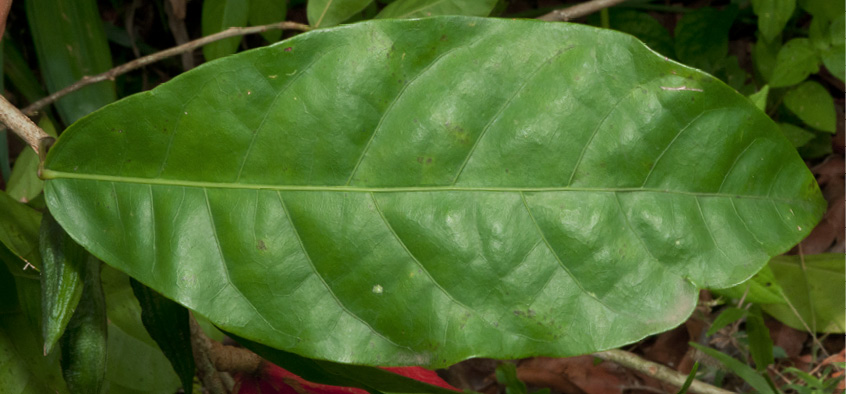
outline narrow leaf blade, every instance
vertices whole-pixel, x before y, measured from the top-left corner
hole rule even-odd
[[[41,283],[42,295],[42,333],[44,340],[44,355],[49,354],[62,335],[78,304],[83,291],[82,272],[90,255],[68,235],[48,212],[42,218],[39,241],[40,252],[42,257]]]
[[[70,320],[64,334],[61,339],[62,359],[62,373],[71,392],[99,394],[102,390],[105,379],[107,356],[107,324],[104,298],[100,281],[100,261],[90,256],[84,264],[83,276],[83,293],[77,308]]]
[[[184,391],[190,394],[192,391],[195,366],[191,345],[188,309],[162,296],[153,290],[130,278],[130,283],[134,293],[140,304],[142,309],[141,319],[150,336],[154,339],[170,362],[182,382]]]

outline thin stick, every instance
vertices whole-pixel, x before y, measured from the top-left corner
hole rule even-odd
[[[43,130],[36,125],[30,118],[25,115],[13,105],[4,97],[0,94],[0,121],[20,137],[37,153],[41,153],[41,145],[45,142],[53,139]]]
[[[97,75],[84,77],[80,80],[54,93],[35,102],[24,108],[22,112],[29,115],[33,115],[43,108],[53,103],[64,96],[91,84],[107,80],[111,80],[120,75],[166,58],[188,52],[204,45],[230,37],[260,33],[271,30],[292,30],[307,31],[311,29],[309,26],[294,22],[284,21],[266,25],[247,27],[232,27],[224,31],[207,36],[164,50],[134,60]]]
[[[613,6],[623,2],[624,0],[592,0],[569,7],[552,11],[537,18],[538,19],[546,21],[567,21],[588,15],[593,13]]]
[[[612,361],[622,366],[638,371],[647,375],[678,387],[682,387],[685,383],[687,376],[665,366],[643,359],[632,353],[617,349],[605,351],[596,353],[593,355],[608,361]],[[734,394],[734,393],[694,379],[689,388],[689,393],[708,394]]]

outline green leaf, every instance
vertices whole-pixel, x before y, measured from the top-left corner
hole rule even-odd
[[[3,66],[4,76],[24,98],[27,102],[33,102],[47,95],[43,89],[38,79],[33,72],[30,66],[23,57],[15,42],[9,39],[7,34],[3,40]]]
[[[105,376],[107,355],[107,324],[104,298],[100,281],[100,261],[90,256],[83,265],[82,277],[83,281],[83,292],[77,308],[70,320],[64,334],[61,339],[61,354],[62,373],[71,393],[87,393],[98,394],[102,390]]]
[[[752,368],[728,355],[711,348],[699,344],[691,341],[690,346],[695,348],[722,363],[725,367],[748,383],[753,389],[762,394],[777,394],[770,386],[764,377],[759,374]]]
[[[716,332],[742,318],[746,315],[747,310],[734,307],[726,307],[717,317],[711,325],[706,334],[706,336],[710,336],[715,334]]]
[[[675,27],[675,52],[681,62],[700,69],[713,72],[728,53],[728,33],[737,14],[737,7],[731,6],[722,11],[709,7],[703,7],[683,15]]]
[[[517,376],[517,370],[515,365],[511,363],[505,362],[497,366],[495,373],[497,381],[501,384],[505,386],[505,394],[527,394],[527,388],[525,383],[519,380]]]
[[[345,21],[366,8],[374,0],[309,0],[307,6],[307,16],[309,23],[312,27],[329,27],[337,25]]]
[[[280,45],[252,50],[187,73],[151,91],[132,96],[71,126],[48,153],[45,194],[51,212],[76,240],[105,261],[238,336],[309,357],[369,365],[446,365],[471,356],[514,358],[537,354],[565,356],[612,348],[676,326],[694,310],[699,286],[727,287],[746,280],[774,255],[784,252],[810,232],[827,206],[812,175],[774,123],[747,99],[714,78],[659,56],[629,35],[578,25],[519,20],[444,17],[415,20],[373,21],[296,36]]]
[[[762,372],[766,370],[767,366],[774,362],[773,351],[773,342],[770,336],[769,331],[764,321],[760,306],[754,304],[749,310],[746,320],[746,329],[748,337],[750,353],[758,371]]]
[[[779,123],[782,132],[785,136],[794,146],[798,148],[803,146],[815,138],[815,134],[795,125],[787,123]]]
[[[763,78],[764,80],[768,81],[772,80],[772,76],[776,66],[778,54],[782,47],[780,38],[769,42],[760,37],[754,45],[752,52],[752,58],[757,70]]]
[[[144,325],[150,335],[156,342],[173,367],[175,372],[179,375],[184,391],[190,394],[192,390],[195,367],[191,344],[188,309],[162,296],[153,290],[130,278],[131,287],[142,309],[141,319]]]
[[[353,387],[363,388],[371,392],[454,394],[454,391],[426,383],[391,372],[381,368],[339,363],[321,360],[310,359],[291,353],[271,348],[245,339],[230,333],[226,333],[246,348],[250,350],[267,360],[311,382],[336,386]]]
[[[203,0],[202,19],[201,23],[203,37],[223,31],[231,27],[242,27],[247,25],[250,1],[245,0]],[[242,37],[236,36],[217,41],[204,46],[203,51],[204,57],[208,61],[230,55],[236,52]]]
[[[846,81],[846,34],[843,33],[846,28],[846,14],[841,12],[837,18],[832,21],[829,27],[830,41],[830,46],[824,49],[821,53],[822,62],[830,73],[842,81]]]
[[[696,361],[693,366],[690,373],[689,373],[687,378],[682,386],[676,394],[686,394],[689,388],[693,382],[696,377],[697,372],[699,367],[699,363],[700,362]]]
[[[758,23],[759,29],[766,40],[771,41],[778,37],[791,17],[796,6],[796,0],[752,0],[753,11],[758,17]]]
[[[79,245],[71,239],[50,214],[46,213],[42,218],[39,243],[42,260],[41,278],[42,300],[42,334],[45,344],[43,352],[45,355],[50,353],[64,331],[80,300],[83,288],[81,277],[83,267],[90,255]]]
[[[109,321],[108,334],[108,344],[109,352],[106,375],[110,393],[136,393],[140,392],[163,393],[174,393],[180,388],[180,380],[169,361],[144,327],[141,316],[142,309],[132,290],[129,277],[104,264],[101,275],[104,294],[107,300],[107,314]]]
[[[10,178],[8,179],[6,191],[10,197],[22,202],[29,202],[40,194],[43,189],[43,182],[37,175],[39,160],[38,156],[30,147],[25,147],[16,160]],[[55,127],[49,116],[44,116],[38,121],[38,126],[42,128],[46,133],[57,138]]]
[[[287,0],[250,0],[248,19],[250,25],[256,26],[280,22],[286,20],[287,10]],[[282,30],[269,30],[260,34],[269,42],[273,43],[279,40],[282,34]]]
[[[769,264],[760,270],[754,277],[747,281],[730,288],[722,289],[711,289],[712,292],[724,296],[736,299],[744,298],[747,302],[763,304],[763,303],[774,304],[785,303],[780,286],[776,280]]]
[[[96,0],[29,0],[24,3],[42,75],[51,94],[79,80],[84,76],[93,75],[112,69],[110,50],[103,30]],[[115,100],[116,96],[113,81],[103,81],[85,87],[60,99],[56,103],[61,119],[67,124],[71,124],[85,115]]]
[[[836,118],[834,102],[833,98],[826,88],[814,81],[806,81],[787,92],[784,97],[785,106],[807,124],[819,130],[825,131],[833,134],[836,130]]]
[[[815,16],[830,17],[836,15],[843,15],[846,10],[844,7],[844,3],[840,1],[822,0],[799,0],[799,6],[810,14]]]
[[[17,290],[15,286],[15,278],[9,270],[9,267],[5,264],[0,264],[0,299],[3,303],[0,303],[0,314],[13,313],[19,311],[17,294]],[[5,248],[4,246],[0,245],[0,248]],[[3,255],[0,255],[0,259],[2,259]]]
[[[808,159],[818,158],[826,156],[832,153],[833,149],[832,146],[833,142],[833,138],[830,134],[824,133],[816,133],[814,138],[812,140],[798,148],[798,151],[803,158]]]
[[[769,85],[763,85],[765,86],[758,91],[748,96],[749,98],[755,105],[758,108],[762,111],[766,111],[766,106],[770,88],[769,89]]]
[[[806,330],[806,325],[816,332],[826,332],[843,333],[846,329],[846,302],[839,295],[845,293],[846,276],[844,272],[844,254],[839,254],[804,255],[805,270],[798,256],[781,256],[773,259],[770,265],[783,290],[785,298],[789,301],[790,305],[763,305],[764,311],[788,325],[799,330]],[[790,306],[791,304],[799,314],[799,318]]]
[[[14,307],[17,313],[0,313],[0,380],[3,392],[23,394],[68,393],[66,385],[62,378],[57,352],[47,356],[43,356],[37,318],[40,314],[39,297],[39,280],[16,276],[13,289],[17,289],[19,305],[16,300]],[[3,303],[11,302],[8,298],[3,298]],[[6,269],[0,266],[0,271]]]
[[[648,13],[631,10],[621,10],[613,8],[609,10],[610,27],[614,29],[633,35],[642,41],[648,46],[654,50],[666,56],[675,58],[674,46],[673,39],[667,29],[657,20]],[[600,18],[596,18],[597,23]]]
[[[15,200],[4,192],[0,192],[0,242],[23,261],[41,269],[41,258],[38,249],[38,235],[41,218],[41,213]]]
[[[114,324],[108,324],[108,358],[105,378],[108,382],[108,394],[173,393],[178,392],[180,386],[179,379],[174,372],[172,367],[159,348],[133,336]],[[141,326],[140,320],[137,325]]]
[[[453,15],[472,16],[489,16],[497,4],[497,0],[396,0],[387,6],[374,17],[380,19],[390,18],[397,19],[421,18],[423,17]]]
[[[819,59],[816,51],[809,39],[805,38],[796,38],[789,41],[779,50],[775,65],[769,83],[771,87],[782,87],[794,85],[804,80],[811,74],[819,71]]]

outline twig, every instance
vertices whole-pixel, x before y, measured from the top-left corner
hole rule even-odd
[[[680,387],[685,383],[687,376],[665,366],[643,359],[632,353],[617,349],[596,353],[593,355],[608,361],[612,361],[620,365],[640,372],[652,377],[673,385]],[[708,394],[734,394],[731,392],[694,379],[689,388],[689,393]]]
[[[307,31],[311,29],[309,26],[294,22],[284,21],[266,25],[247,27],[232,27],[224,31],[207,36],[158,52],[139,58],[109,70],[103,73],[92,76],[85,76],[80,80],[62,89],[27,106],[22,112],[29,115],[33,115],[46,106],[51,104],[60,98],[81,88],[91,84],[107,80],[112,80],[116,77],[130,71],[169,57],[188,52],[204,45],[230,37],[260,33],[271,30],[292,30]]]
[[[41,156],[42,152],[41,146],[46,142],[54,140],[45,131],[40,128],[29,118],[19,110],[4,97],[0,94],[0,121],[26,142],[37,153]]]
[[[228,394],[229,391],[226,389],[219,373],[210,359],[211,339],[207,337],[193,316],[194,315],[190,315],[189,319],[192,349],[198,376],[204,387],[210,394]]]
[[[567,21],[588,15],[606,8],[608,8],[623,2],[626,0],[592,0],[569,7],[552,11],[537,18],[538,19],[546,21]]]

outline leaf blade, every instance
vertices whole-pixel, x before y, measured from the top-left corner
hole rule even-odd
[[[48,204],[62,223],[74,228],[73,235],[106,261],[241,337],[311,357],[378,365],[445,365],[472,354],[505,357],[533,354],[573,355],[610,348],[677,325],[693,310],[696,285],[726,287],[748,278],[773,255],[786,250],[813,226],[823,211],[822,200],[812,176],[774,124],[745,98],[713,78],[654,54],[630,36],[579,26],[455,17],[410,21],[377,21],[298,36],[284,44],[221,60],[216,68],[183,74],[174,84],[132,97],[76,124],[51,151],[45,172]],[[95,141],[112,147],[81,168],[71,153]],[[320,100],[305,93],[333,85],[344,100]],[[547,110],[549,86],[562,86],[559,110]],[[161,118],[129,124],[126,111],[161,114]],[[661,290],[646,303],[621,288]],[[115,234],[144,234],[144,248],[131,237],[100,237],[103,227]],[[677,171],[695,161],[715,163],[707,169]],[[347,96],[343,92],[373,92],[373,77],[380,81],[373,102],[364,93]],[[620,145],[640,130],[643,143]],[[560,305],[577,305],[564,320]],[[630,53],[638,59],[621,61],[614,53]],[[332,350],[319,344],[326,335],[333,340]],[[295,328],[283,315],[302,317]],[[501,347],[491,347],[491,338],[502,338]],[[335,325],[346,327],[344,333],[333,336]],[[226,303],[226,314],[210,300]],[[590,320],[608,336],[588,328]],[[196,142],[215,139],[198,150]],[[749,182],[751,172],[764,181]],[[678,223],[669,230],[659,223]]]

